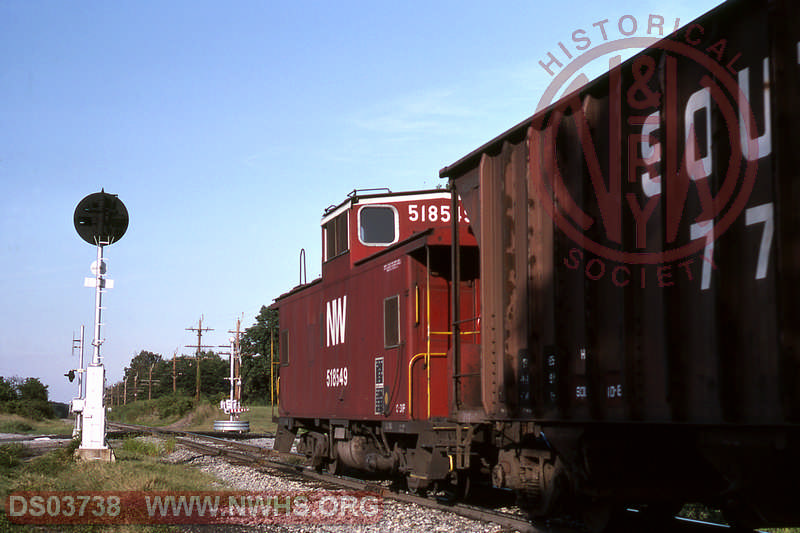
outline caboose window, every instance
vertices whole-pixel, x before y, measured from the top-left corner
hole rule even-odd
[[[326,261],[331,259],[343,253],[349,249],[348,242],[347,212],[345,211],[328,222],[324,226],[325,254]]]
[[[364,245],[383,246],[393,244],[397,238],[397,213],[394,207],[390,206],[364,206],[359,212],[359,239]]]
[[[280,366],[288,366],[289,362],[289,330],[287,329],[280,332],[279,345],[279,350]]]
[[[399,295],[395,295],[384,300],[384,334],[385,348],[389,348],[399,346],[400,342],[400,327],[399,304]]]

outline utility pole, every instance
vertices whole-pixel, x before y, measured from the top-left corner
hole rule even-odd
[[[197,328],[184,328],[187,330],[197,332],[198,339],[197,341],[197,345],[187,345],[185,347],[196,348],[196,360],[197,364],[196,379],[196,392],[195,401],[198,402],[199,400],[201,384],[200,363],[203,348],[213,348],[210,346],[202,345],[202,336],[205,331],[213,331],[213,328],[202,328],[203,316],[201,315]]]
[[[148,400],[152,400],[152,387],[153,383],[160,384],[160,379],[153,380],[152,375],[153,369],[156,363],[152,362],[148,369],[148,378],[142,380],[142,383],[146,383],[148,386]]]
[[[240,413],[248,411],[249,409],[241,405],[241,378],[240,374],[241,360],[240,348],[241,320],[237,318],[236,331],[229,330],[229,333],[235,334],[235,337],[230,337],[229,341],[230,345],[230,375],[228,379],[230,380],[230,392],[229,399],[221,402],[220,407],[224,413],[229,415],[229,420],[218,420],[214,422],[214,429],[217,431],[238,431],[240,432],[249,431],[249,421],[243,421],[239,419]]]
[[[234,389],[232,398],[240,402],[241,402],[242,385],[241,376],[241,352],[240,348],[241,324],[241,319],[237,317],[236,330],[228,330],[228,333],[234,334],[233,340],[234,339],[231,356],[233,360],[231,380],[231,384]]]
[[[176,380],[177,376],[176,369],[176,364],[177,348],[173,355],[173,367],[172,372],[173,390],[173,394],[176,394]]]
[[[127,403],[127,388],[128,378],[126,375],[124,382],[124,388],[123,401],[123,405],[126,405]]]

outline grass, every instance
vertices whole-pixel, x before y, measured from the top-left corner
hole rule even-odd
[[[108,414],[109,420],[155,426],[168,425],[175,422],[188,415],[195,407],[194,399],[186,396],[178,395],[169,395],[151,400],[142,400],[112,407]]]
[[[272,408],[269,406],[252,406],[250,410],[240,415],[241,420],[246,420],[250,422],[250,431],[253,433],[275,433],[277,424],[272,421]],[[181,429],[192,430],[212,430],[214,420],[224,420],[229,417],[216,406],[206,404],[194,412],[194,416],[186,427]],[[274,412],[277,414],[277,407]]]
[[[162,457],[175,449],[175,439],[156,441],[150,438],[129,438],[113,445],[117,461],[113,463],[76,461],[73,451],[80,445],[76,439],[69,446],[32,459],[27,458],[24,448],[17,444],[0,446],[0,525],[0,531],[38,531],[41,530],[9,524],[4,507],[9,493],[28,490],[33,491],[167,491],[212,490],[225,488],[217,479],[192,467],[162,462]],[[112,528],[101,526],[69,526],[68,531],[129,531],[148,531],[161,532],[182,530],[166,526],[116,526]]]
[[[194,468],[161,462],[160,458],[174,448],[174,441],[157,443],[149,439],[132,438],[123,440],[122,445],[113,444],[117,462],[105,463],[97,461],[83,462],[74,459],[73,454],[80,442],[74,441],[71,446],[22,463],[0,477],[0,491],[5,496],[9,491],[26,490],[208,490],[209,486],[218,485],[218,481]]]
[[[68,420],[56,419],[47,419],[39,421],[26,418],[19,415],[2,413],[0,416],[0,433],[35,434],[71,434],[73,427],[73,422]]]
[[[39,457],[31,458],[26,448],[18,443],[0,445],[0,533],[7,531],[41,531],[41,529],[10,524],[4,512],[8,494],[17,491],[89,491],[93,490],[116,491],[150,491],[211,490],[224,488],[216,478],[188,466],[164,463],[161,458],[175,450],[175,439],[129,438],[111,443],[117,460],[113,463],[81,462],[74,460],[74,450],[81,444],[76,440],[67,448],[54,451]],[[113,408],[108,419],[148,425],[161,426],[179,422],[182,428],[198,430],[212,430],[214,420],[224,419],[226,415],[215,405],[205,401],[195,408],[193,402],[183,398],[161,398],[157,400],[136,402]],[[73,422],[60,420],[33,421],[16,415],[0,414],[0,432],[34,434],[70,434]],[[252,432],[271,432],[275,430],[271,406],[255,406],[241,417],[250,422]],[[183,530],[168,526],[120,526],[113,527],[87,526],[70,526],[67,530],[75,532],[121,531],[126,532],[143,531],[162,532]]]
[[[277,428],[277,424],[272,421],[272,416],[273,410],[272,406],[266,405],[268,406],[254,406],[250,408],[250,411],[242,414],[241,418],[250,421],[251,432],[260,433],[274,433]],[[275,416],[277,416],[278,409],[276,405],[274,412]]]
[[[124,439],[121,447],[114,447],[117,458],[126,459],[138,459],[146,457],[157,457],[171,453],[175,449],[176,443],[175,438],[172,437],[166,440],[155,441],[151,439],[133,438],[128,438]]]
[[[714,523],[727,525],[722,512],[716,509],[712,509],[704,505],[691,503],[685,505],[679,514],[680,517]],[[792,527],[787,528],[770,528],[759,530],[774,533],[800,533],[800,528]]]
[[[115,406],[109,414],[109,420],[135,424],[154,426],[166,426],[174,424],[181,429],[190,431],[195,430],[213,430],[213,421],[228,419],[226,415],[220,410],[216,403],[201,401],[200,405],[195,407],[193,399],[179,396],[175,397],[170,396],[152,400],[145,400],[133,402],[123,406]],[[241,418],[250,422],[250,430],[254,433],[275,433],[276,425],[272,420],[273,410],[271,406],[252,406],[248,412],[242,413]],[[273,412],[277,414],[277,406]]]
[[[28,455],[27,451],[23,445],[19,443],[12,443],[0,445],[0,476],[9,473],[15,468],[19,466]]]

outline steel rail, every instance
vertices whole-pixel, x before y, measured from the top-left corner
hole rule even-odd
[[[127,431],[173,436],[181,446],[206,455],[224,457],[237,462],[255,464],[293,474],[306,479],[310,479],[349,489],[371,492],[383,498],[452,513],[468,518],[497,524],[507,530],[527,533],[574,533],[574,529],[568,530],[537,526],[526,520],[512,515],[459,503],[451,504],[444,503],[425,497],[396,491],[381,485],[351,477],[318,472],[309,466],[292,461],[302,459],[305,463],[305,457],[297,454],[283,453],[259,446],[191,432],[117,423],[109,424]]]

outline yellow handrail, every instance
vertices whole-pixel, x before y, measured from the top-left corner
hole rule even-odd
[[[431,321],[430,308],[431,304],[430,277],[430,249],[426,246],[426,307],[425,313],[426,323],[426,351],[415,355],[410,360],[408,366],[408,400],[409,416],[413,416],[412,405],[412,384],[413,380],[412,375],[413,366],[417,359],[425,356],[427,384],[427,418],[430,418],[431,410],[431,370],[430,357],[447,357],[447,353],[431,353],[431,335],[453,335],[453,332],[431,332]],[[419,286],[415,285],[415,321],[419,323]],[[473,335],[481,333],[478,331],[459,332],[464,335],[470,334]],[[455,286],[454,291],[460,288]]]
[[[433,353],[423,352],[415,355],[410,359],[408,367],[408,400],[409,416],[413,416],[412,405],[412,369],[416,360],[424,356],[428,364],[428,372],[430,369],[429,361],[430,357],[446,357],[447,353]],[[428,383],[428,409],[427,418],[430,418],[430,380]]]

